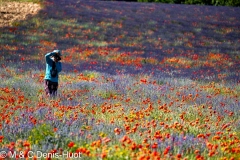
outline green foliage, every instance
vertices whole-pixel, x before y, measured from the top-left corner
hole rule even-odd
[[[99,96],[104,99],[107,99],[115,96],[119,94],[115,91],[109,90],[111,91],[106,90],[104,91],[98,90],[94,92],[96,93],[95,94],[98,96]]]
[[[156,2],[167,3],[184,4],[195,4],[206,5],[223,6],[240,6],[240,0],[137,0],[135,1],[142,2]]]
[[[38,145],[42,143],[40,142],[42,142],[49,138],[49,137],[53,137],[54,135],[54,134],[53,130],[51,126],[47,124],[43,124],[39,126],[36,126],[38,127],[32,129],[30,132],[29,136],[29,140],[31,143],[32,144],[36,144]]]
[[[201,0],[185,0],[185,2],[183,3],[188,4],[203,4],[205,3]]]

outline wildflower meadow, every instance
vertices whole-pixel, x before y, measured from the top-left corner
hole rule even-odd
[[[40,2],[42,8],[38,14],[21,21],[16,21],[10,26],[0,28],[0,147],[1,159],[73,159],[145,160],[175,159],[202,160],[239,160],[240,156],[240,27],[240,7],[225,7],[190,5],[90,0],[46,0]],[[58,94],[57,98],[47,98],[44,92],[45,54],[54,50],[59,48],[62,52],[62,66],[63,70],[60,75]],[[47,154],[40,156],[40,151]],[[67,158],[62,155],[67,153]],[[78,158],[74,157],[79,154]]]

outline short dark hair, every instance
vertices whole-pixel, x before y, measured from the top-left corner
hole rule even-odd
[[[56,55],[53,57],[57,58],[58,61],[62,60],[61,59],[61,57],[57,55]]]

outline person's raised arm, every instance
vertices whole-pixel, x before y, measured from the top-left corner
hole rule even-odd
[[[51,53],[48,53],[45,55],[46,63],[51,64],[51,60],[52,61],[50,57],[55,55],[57,53],[53,52],[49,52]]]

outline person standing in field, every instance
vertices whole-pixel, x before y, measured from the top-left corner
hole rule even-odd
[[[59,71],[60,73],[62,69],[62,65],[60,61],[61,59],[61,51],[59,50],[54,50],[53,52],[47,53],[45,56],[46,62],[46,66],[45,79],[44,77],[45,83],[45,92],[47,96],[51,97],[55,97],[57,94],[58,85]]]

